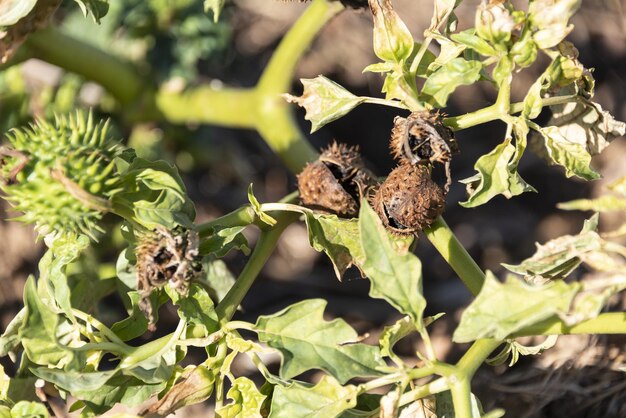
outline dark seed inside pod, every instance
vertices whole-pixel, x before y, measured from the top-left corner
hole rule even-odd
[[[343,217],[355,217],[358,213],[361,199],[376,183],[374,176],[365,168],[361,157],[356,147],[349,147],[344,144],[333,143],[330,147],[323,151],[318,160],[307,165],[297,177],[301,201],[304,205],[313,209],[336,214]]]
[[[444,164],[446,172],[446,182],[445,187],[446,193],[451,183],[450,164],[452,155],[460,152],[452,131],[443,124],[443,117],[441,113],[437,112],[422,111],[413,113],[406,118],[396,117],[390,141],[390,148],[393,156],[402,163],[430,165],[436,162]]]
[[[373,206],[386,228],[397,234],[406,235],[415,234],[432,224],[437,217],[443,213],[445,204],[445,191],[431,179],[428,167],[417,165],[403,164],[392,171],[385,181],[379,188],[373,199]]]

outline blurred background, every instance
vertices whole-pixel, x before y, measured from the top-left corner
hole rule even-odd
[[[275,201],[295,189],[295,179],[255,132],[204,126],[175,126],[162,123],[128,124],[116,112],[112,99],[98,86],[41,61],[31,60],[0,72],[0,131],[29,122],[33,116],[48,117],[80,107],[96,107],[101,114],[112,118],[117,135],[146,158],[167,160],[178,165],[198,212],[197,223],[210,220],[247,203],[246,190],[251,182],[261,202]],[[65,2],[54,18],[63,31],[134,61],[156,73],[159,82],[183,87],[201,82],[223,83],[234,86],[253,86],[280,39],[307,6],[301,3],[270,0],[236,0],[228,3],[218,24],[203,12],[202,0],[117,0],[99,27],[82,15],[72,2]],[[550,167],[528,151],[520,164],[520,175],[538,190],[508,200],[501,196],[476,209],[464,209],[456,203],[465,200],[465,187],[456,181],[474,175],[473,163],[503,140],[504,125],[495,122],[460,132],[457,137],[461,151],[452,162],[453,181],[444,218],[479,265],[501,277],[506,273],[500,263],[517,263],[533,254],[535,243],[578,232],[589,213],[558,211],[556,203],[601,194],[606,184],[626,174],[626,142],[621,137],[591,163],[604,178],[591,183],[565,178],[562,168]],[[482,367],[473,388],[487,410],[502,406],[510,417],[626,417],[626,380],[619,366],[626,362],[623,337],[561,337],[556,347],[537,357],[523,358],[515,367]],[[254,321],[258,315],[273,313],[294,302],[308,298],[322,297],[329,301],[328,315],[343,317],[373,343],[383,328],[400,318],[385,302],[368,298],[368,284],[354,268],[338,283],[328,259],[309,247],[305,224],[295,223],[286,230],[277,249],[244,302],[238,319]],[[580,61],[588,68],[594,68],[597,101],[619,120],[626,120],[626,21],[624,0],[586,0],[573,20],[575,29],[568,39],[580,50]],[[380,96],[382,78],[372,73],[361,74],[364,67],[377,61],[372,51],[372,26],[369,11],[347,10],[327,25],[299,65],[292,91],[301,93],[299,78],[311,78],[323,74],[359,95]],[[450,336],[471,295],[426,239],[420,238],[417,253],[424,265],[424,290],[428,303],[427,314],[448,313],[431,327],[432,338],[441,359],[455,360],[467,347],[451,344]],[[3,201],[0,214],[0,324],[2,331],[22,306],[22,290],[27,275],[37,273],[37,263],[44,250],[30,227],[6,220],[14,215]],[[382,177],[394,166],[386,148],[392,123],[399,110],[366,104],[309,137],[315,147],[325,147],[332,140],[359,145],[371,169]],[[480,83],[457,90],[445,112],[452,116],[490,105],[496,99],[491,85]],[[418,40],[430,21],[432,0],[394,0],[395,7]],[[104,264],[98,275],[109,275],[124,241],[119,236],[102,239],[99,249],[88,256]],[[519,102],[541,71],[544,61],[516,75],[512,99]],[[99,304],[97,315],[107,323],[121,319],[125,312],[117,297],[111,295]],[[465,0],[457,10],[460,30],[472,25],[478,0]],[[400,341],[397,349],[410,363],[421,341],[409,338]],[[231,253],[224,260],[235,278],[247,260],[241,253]],[[165,333],[176,323],[172,306],[163,308],[158,333]],[[233,373],[248,376],[256,369],[240,360]],[[205,406],[193,406],[176,416],[196,416],[207,411]],[[601,217],[601,229],[610,229],[625,219]],[[302,129],[308,133],[310,126],[298,109]],[[624,299],[611,301],[614,307],[626,308]],[[247,233],[252,244],[255,239],[255,230]],[[275,368],[279,358],[266,358]],[[540,339],[524,342],[538,344]]]

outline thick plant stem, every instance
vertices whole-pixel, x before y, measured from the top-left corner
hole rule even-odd
[[[60,67],[64,69],[81,75],[88,79],[96,82],[102,86],[121,103],[127,105],[139,98],[146,86],[145,75],[141,75],[134,65],[108,53],[65,34],[58,30],[47,28],[32,34],[27,40],[24,45],[29,55]]]
[[[457,274],[473,295],[477,295],[482,287],[485,277],[482,271],[455,236],[442,217],[438,217],[431,227],[424,230],[426,236],[440,253],[445,260]]]
[[[595,318],[584,321],[574,325],[568,325],[558,317],[554,317],[530,326],[514,334],[513,337],[537,335],[554,335],[577,334],[626,334],[626,312],[616,312],[612,313],[604,313]]]
[[[240,304],[273,251],[281,234],[288,225],[299,217],[299,214],[289,213],[283,213],[274,218],[279,222],[271,229],[262,231],[259,239],[252,254],[243,270],[235,283],[223,299],[216,308],[216,312],[222,324],[229,322]]]

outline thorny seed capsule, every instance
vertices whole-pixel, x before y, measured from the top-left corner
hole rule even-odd
[[[154,318],[149,298],[154,288],[162,287],[168,281],[177,292],[183,295],[187,294],[189,282],[201,269],[200,258],[198,250],[198,236],[197,232],[178,227],[172,230],[167,229],[160,227],[142,237],[136,249],[137,262],[136,266],[138,285],[137,287],[141,297],[139,307],[149,321],[149,329],[154,330]]]
[[[308,164],[297,177],[301,201],[306,207],[336,214],[342,217],[354,217],[358,215],[360,201],[376,183],[375,178],[371,172],[365,168],[357,147],[350,147],[344,144],[338,144],[334,142],[330,147],[323,151],[317,161]]]
[[[386,228],[395,233],[402,235],[416,234],[433,223],[436,218],[443,213],[445,204],[445,191],[431,179],[429,167],[421,165],[403,164],[393,170],[375,194],[372,205]]]
[[[412,113],[407,118],[395,117],[390,142],[391,154],[402,163],[418,164],[430,166],[436,162],[444,164],[446,173],[446,181],[444,188],[447,194],[451,183],[450,164],[452,155],[459,152],[458,146],[454,137],[453,132],[442,123],[443,115],[438,112],[421,111]]]

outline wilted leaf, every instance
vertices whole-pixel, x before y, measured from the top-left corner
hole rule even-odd
[[[582,258],[591,253],[602,251],[603,243],[602,239],[596,231],[598,218],[595,214],[593,217],[586,221],[582,231],[576,235],[566,235],[552,240],[543,245],[537,244],[537,249],[534,255],[518,265],[503,264],[504,267],[511,271],[519,274],[523,274],[530,278],[537,276],[546,279],[564,278],[581,264]]]
[[[316,251],[323,252],[331,259],[337,277],[340,281],[343,275],[348,268],[354,264],[360,269],[365,257],[361,246],[358,222],[355,218],[347,220],[339,218],[335,215],[324,215],[307,212],[305,213],[309,236],[309,241],[311,245]]]
[[[551,107],[553,115],[545,128],[541,128],[539,132],[543,138],[547,153],[553,162],[564,167],[568,177],[575,175],[590,181],[600,176],[588,166],[592,156],[603,151],[613,139],[624,135],[626,131],[626,124],[615,120],[609,113],[605,111],[596,103],[581,100]]]
[[[450,61],[433,72],[425,82],[421,92],[421,96],[430,103],[438,107],[443,107],[446,105],[449,95],[453,93],[458,86],[472,84],[480,78],[480,72],[482,69],[482,65],[480,61],[469,61],[459,57]]]
[[[391,0],[369,0],[369,5],[373,16],[374,26],[373,38],[374,42],[373,48],[377,57],[386,62],[403,63],[411,55],[414,45],[414,41],[410,32],[402,20],[394,10]]]
[[[478,173],[472,177],[461,180],[461,182],[468,185],[469,196],[467,201],[459,203],[465,207],[475,207],[483,204],[487,202],[497,195],[501,194],[508,198],[527,192],[535,191],[534,188],[526,183],[517,172],[517,165],[516,158],[517,148],[511,144],[511,139],[508,138],[489,153],[480,157],[474,166]],[[518,137],[518,145],[520,140]]]
[[[350,385],[342,386],[330,376],[325,376],[314,386],[297,383],[287,386],[277,385],[274,390],[269,418],[292,418],[296,417],[319,418],[335,417],[344,411],[355,407],[357,403],[357,387]]]
[[[550,48],[556,45],[564,39],[569,33],[573,29],[573,25],[568,25],[569,20],[580,6],[581,0],[537,0],[529,2],[528,15],[528,19],[533,35],[534,42],[542,49]]]
[[[312,369],[323,369],[335,377],[341,382],[345,382],[356,376],[375,376],[381,374],[375,369],[384,365],[378,348],[357,342],[359,335],[343,320],[338,318],[328,322],[323,319],[323,313],[326,301],[319,299],[311,299],[294,304],[271,316],[260,316],[255,326],[259,336],[259,340],[280,351],[282,358],[280,373],[281,378],[290,378]]]
[[[245,377],[239,377],[232,382],[232,386],[228,391],[227,395],[233,402],[225,405],[216,411],[217,416],[224,418],[235,418],[239,417],[254,418],[262,418],[261,409],[266,396],[260,393],[253,381]]]
[[[401,312],[410,316],[417,328],[423,327],[422,317],[426,302],[422,294],[422,281],[421,262],[414,254],[407,252],[400,254],[393,245],[388,234],[378,216],[364,199],[361,203],[359,218],[359,227],[361,235],[361,243],[365,257],[363,265],[363,270],[371,282],[370,296],[384,299]]]
[[[434,11],[429,28],[429,30],[434,31],[438,29],[441,25],[445,23],[448,28],[456,21],[456,17],[453,13],[454,10],[462,0],[434,0]]]
[[[343,116],[348,113],[354,108],[365,101],[365,99],[354,95],[346,90],[338,84],[323,76],[319,76],[314,79],[301,79],[304,89],[302,96],[296,97],[288,94],[284,95],[285,99],[290,102],[305,108],[306,112],[305,119],[311,121],[312,125],[311,129],[311,133],[315,132],[323,126]]]
[[[550,335],[540,344],[533,346],[525,346],[513,340],[507,341],[503,349],[496,355],[486,360],[486,363],[492,366],[497,366],[502,364],[510,358],[509,367],[511,367],[517,363],[520,355],[535,355],[540,354],[544,351],[552,347],[556,344],[559,335]]]
[[[413,402],[402,409],[398,418],[438,418],[436,407],[436,402],[434,396],[428,396],[430,397],[423,398]]]
[[[205,400],[213,393],[215,378],[213,371],[202,365],[198,366],[190,366],[184,370],[182,374],[172,388],[167,391],[157,402],[147,408],[142,414],[155,413],[161,416],[167,416],[179,409],[185,406],[199,403]]]
[[[462,314],[460,323],[453,335],[453,341],[459,343],[472,341],[482,338],[494,338],[502,341],[508,336],[517,331],[546,319],[554,315],[567,313],[574,297],[581,287],[577,284],[569,285],[561,281],[550,282],[542,286],[531,285],[514,277],[508,277],[505,283],[500,283],[491,272],[487,272],[485,283],[477,297]]]

